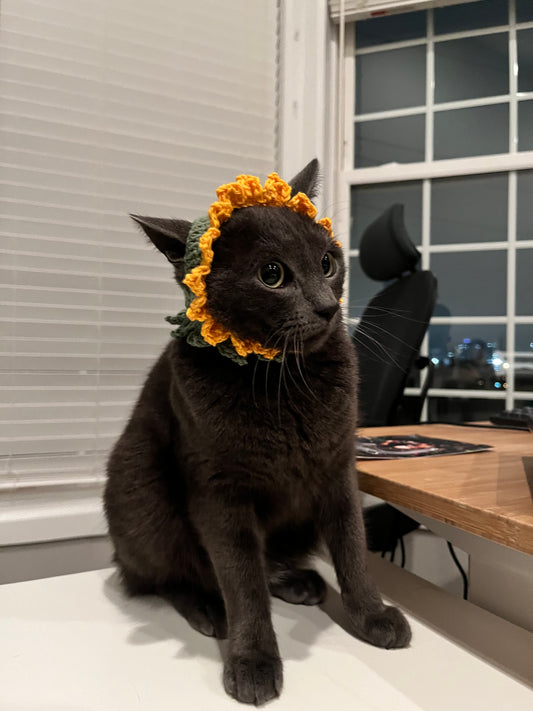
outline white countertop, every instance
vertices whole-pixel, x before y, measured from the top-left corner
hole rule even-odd
[[[124,599],[115,573],[110,569],[67,576],[0,586],[0,711],[212,711],[245,708],[225,695],[221,681],[223,645],[192,630],[172,608],[158,598]],[[273,617],[284,665],[285,679],[282,697],[268,705],[277,711],[492,711],[531,711],[533,707],[533,661],[533,634],[494,617],[381,560],[373,559],[371,564],[382,589],[391,597],[403,601],[420,619],[409,613],[414,633],[410,649],[383,651],[351,637],[322,610],[273,601]],[[325,606],[335,619],[339,617],[339,595],[332,591]],[[451,621],[451,635],[435,629],[436,608],[438,619]],[[320,561],[319,570],[332,582],[332,570]],[[507,673],[496,667],[499,662],[518,671]]]

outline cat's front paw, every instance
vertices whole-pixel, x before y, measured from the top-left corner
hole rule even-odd
[[[283,681],[282,663],[279,657],[256,651],[245,655],[230,656],[224,666],[224,686],[227,693],[240,702],[260,705],[280,695]]]
[[[362,639],[376,646],[388,649],[405,647],[409,645],[411,638],[411,631],[409,623],[403,614],[398,608],[390,606],[385,606],[382,610],[376,611],[368,611],[364,614],[357,614],[354,630],[355,634]]]

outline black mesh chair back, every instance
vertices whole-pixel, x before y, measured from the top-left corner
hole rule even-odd
[[[360,241],[359,253],[362,270],[373,280],[390,283],[372,298],[365,309],[353,337],[359,360],[360,385],[359,392],[360,424],[366,426],[392,425],[398,422],[399,407],[409,374],[414,365],[431,366],[428,359],[419,359],[419,351],[437,298],[437,280],[431,272],[416,270],[421,256],[408,236],[403,219],[403,205],[395,204],[388,209],[366,229]],[[429,382],[426,378],[426,385],[414,411],[412,421],[418,421]]]

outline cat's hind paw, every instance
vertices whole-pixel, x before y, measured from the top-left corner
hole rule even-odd
[[[166,598],[187,621],[192,628],[207,636],[223,639],[227,638],[227,624],[224,604],[222,599],[219,595],[203,593],[197,590],[191,591],[185,589],[165,594]]]
[[[269,584],[270,591],[272,595],[293,604],[315,605],[319,604],[324,600],[326,592],[326,584],[319,574],[315,570],[298,569],[283,572],[283,573],[272,580]]]

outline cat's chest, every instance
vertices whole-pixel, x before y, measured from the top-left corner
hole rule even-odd
[[[181,369],[179,387],[181,397],[175,408],[176,415],[203,453],[209,452],[214,464],[226,467],[234,461],[239,467],[252,468],[267,477],[271,471],[283,472],[291,475],[299,472],[323,469],[327,462],[348,440],[352,442],[356,420],[355,364],[348,354],[345,359],[337,358],[306,365],[288,361],[282,365],[257,362],[254,366],[231,367],[219,362],[216,368],[207,366]]]
[[[216,444],[220,451],[267,476],[273,470],[279,475],[286,475],[293,481],[316,472],[323,472],[339,447],[344,446],[347,436],[352,440],[355,427],[355,396],[335,380],[324,378],[313,387],[313,381],[310,377],[307,383],[310,389],[303,391],[303,385],[283,382],[270,392],[259,394],[241,392],[238,397],[234,393],[222,399],[219,415],[215,416],[216,409],[210,409],[213,427],[218,423]]]

